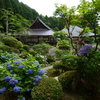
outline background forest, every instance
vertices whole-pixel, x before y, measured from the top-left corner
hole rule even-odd
[[[5,32],[7,33],[8,31],[13,33],[14,31],[15,33],[15,30],[18,32],[22,30],[29,27],[34,21],[38,15],[40,18],[41,19],[42,19],[45,24],[46,24],[51,28],[55,30],[60,30],[64,27],[64,23],[61,23],[63,22],[59,19],[55,17],[51,17],[40,15],[39,14],[36,10],[31,8],[25,4],[21,2],[20,2],[17,0],[0,0],[0,29],[2,33],[6,33]],[[8,30],[6,30],[7,28],[6,29],[7,23],[8,20],[9,27]]]

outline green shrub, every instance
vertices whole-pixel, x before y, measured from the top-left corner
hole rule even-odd
[[[49,63],[55,62],[55,60],[54,56],[50,55],[47,55],[46,59],[47,58],[46,62],[47,61]]]
[[[28,52],[23,48],[19,48],[20,53],[24,52]]]
[[[22,52],[22,54],[21,52],[19,56],[22,58],[27,58],[29,54],[28,52]]]
[[[68,55],[69,54],[69,50],[65,50],[57,49],[55,51],[55,55],[57,59],[61,59],[63,57],[61,56]]]
[[[33,46],[33,49],[38,53],[42,55],[47,55],[48,54],[48,50],[53,46],[48,45],[50,44],[43,43],[41,44],[37,44]]]
[[[47,76],[48,75],[50,77],[55,77],[60,75],[60,71],[53,68],[49,69],[48,70]]]
[[[61,63],[63,62],[59,61],[55,63],[54,62],[53,68],[57,70],[60,69],[63,71],[66,71],[67,69],[65,65]]]
[[[68,41],[64,40],[60,40],[59,42],[58,40],[58,47],[61,49],[65,49],[69,50],[70,49],[70,45]]]
[[[29,53],[34,56],[38,53],[32,49],[29,49]]]
[[[68,71],[64,73],[59,76],[58,79],[64,89],[71,89],[73,79],[75,75],[75,71]]]
[[[47,62],[46,61],[46,57],[39,54],[37,54],[34,56],[37,61],[41,64],[46,64]]]
[[[0,48],[1,50],[9,52],[10,51],[10,47],[6,45],[0,44]]]
[[[27,45],[23,45],[23,48],[27,51],[29,51],[30,47]]]
[[[18,49],[11,47],[10,50],[11,51],[9,52],[20,53],[19,49]]]
[[[6,45],[11,46],[9,47],[19,48],[23,47],[23,44],[19,41],[13,37],[4,37],[2,40],[2,42]]]
[[[31,93],[33,100],[60,100],[62,97],[63,92],[62,91],[62,87],[60,83],[56,80],[52,78],[46,78],[42,79],[38,85],[39,86],[36,86],[33,88]]]
[[[78,63],[79,57],[75,55],[66,55],[61,58],[61,62],[65,65],[66,65],[66,68],[70,70],[75,69],[78,67]]]

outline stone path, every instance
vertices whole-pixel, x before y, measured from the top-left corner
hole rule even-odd
[[[53,68],[52,64],[51,66],[45,67],[41,69],[43,70],[47,70]]]

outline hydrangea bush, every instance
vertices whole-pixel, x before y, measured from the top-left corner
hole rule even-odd
[[[7,60],[7,62],[1,65],[2,67],[0,69],[0,94],[6,93],[13,92],[17,94],[18,98],[17,100],[25,100],[25,92],[28,92],[26,93],[30,92],[33,87],[38,84],[39,81],[44,77],[46,77],[46,73],[48,73],[44,70],[41,70],[40,64],[34,59],[32,55],[29,55],[27,59],[11,59]]]

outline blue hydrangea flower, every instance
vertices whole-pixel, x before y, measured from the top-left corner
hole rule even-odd
[[[14,64],[20,64],[20,60],[16,61],[15,60]]]
[[[20,69],[24,68],[24,65],[19,65],[18,68],[20,68]]]
[[[26,100],[24,96],[22,99],[16,99],[19,100]]]
[[[11,80],[10,78],[9,84],[14,85],[19,82],[18,81],[18,80],[13,78]]]
[[[10,63],[7,63],[7,66],[10,66]]]
[[[37,85],[37,82],[34,82],[31,84],[36,85]]]
[[[39,75],[44,75],[42,74],[47,73],[47,71],[43,70],[39,70],[38,74],[39,72]]]
[[[42,79],[42,77],[38,75],[34,76],[35,80],[33,81],[37,83],[38,82]]]
[[[16,86],[13,88],[14,92],[18,93],[20,91],[20,87],[18,86]]]
[[[33,72],[33,70],[32,69],[28,69],[28,74],[32,74]]]
[[[0,90],[0,94],[2,94],[6,92],[6,88],[1,88]]]
[[[30,89],[26,89],[27,92],[30,92]]]
[[[36,67],[40,67],[40,66],[39,62],[35,62],[35,64],[38,66]]]
[[[8,76],[4,78],[5,81],[9,81],[11,78],[11,76]]]
[[[1,56],[2,58],[6,58],[6,56]]]
[[[13,68],[9,65],[6,67],[9,69]]]
[[[14,74],[14,71],[12,70],[9,71],[11,72],[9,73]]]

